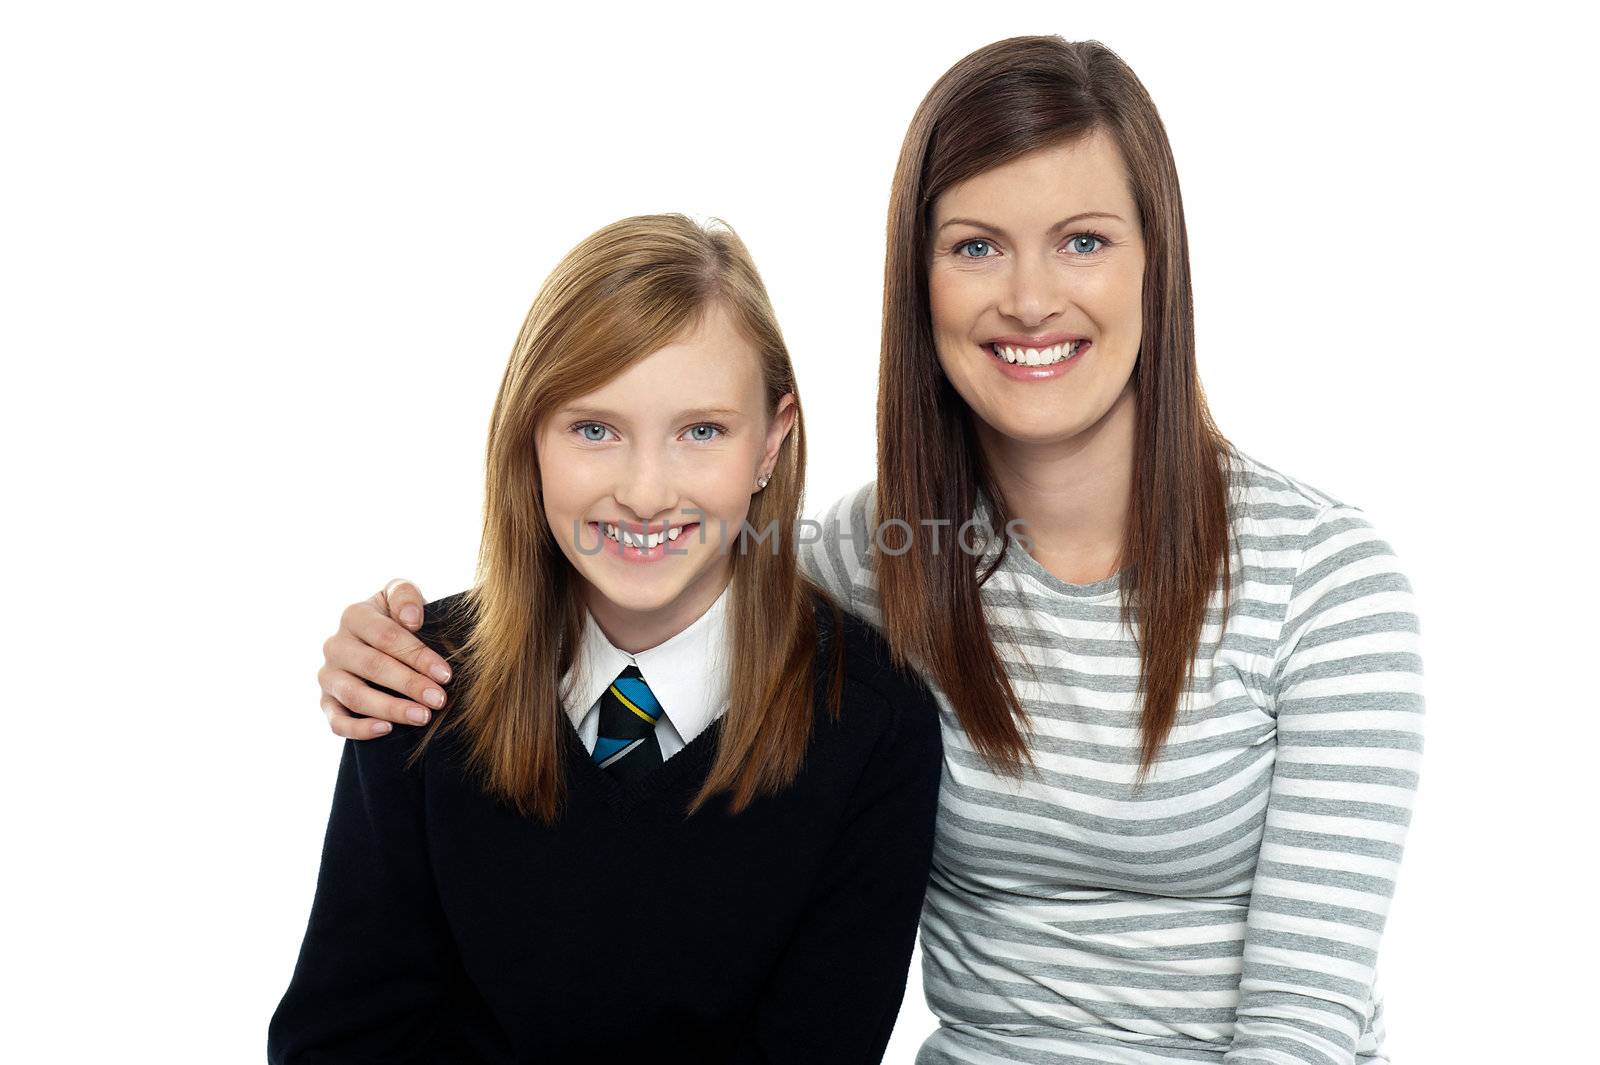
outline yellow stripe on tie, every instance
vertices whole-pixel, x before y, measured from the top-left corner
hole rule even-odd
[[[656,720],[634,704],[613,684],[609,689],[618,699],[626,707],[647,722],[654,724]]]

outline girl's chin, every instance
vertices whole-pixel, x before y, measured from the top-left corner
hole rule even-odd
[[[670,587],[652,580],[628,582],[606,574],[585,575],[588,604],[592,610],[597,609],[612,617],[624,617],[653,618],[671,610],[683,597],[685,589],[674,582]]]

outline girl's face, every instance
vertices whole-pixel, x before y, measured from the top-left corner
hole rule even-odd
[[[794,395],[786,394],[769,420],[757,351],[720,303],[710,307],[694,331],[642,359],[610,383],[553,413],[538,430],[536,444],[547,520],[579,578],[590,610],[606,634],[626,650],[641,650],[677,632],[698,618],[727,586],[732,558],[719,544],[732,544],[746,518],[758,476],[770,472],[794,417]]]
[[[1110,137],[1098,131],[1082,139],[1033,151],[949,188],[933,202],[929,303],[939,359],[947,379],[979,418],[986,437],[1016,444],[1064,443],[1100,421],[1128,388],[1141,339],[1144,248],[1121,154]]]

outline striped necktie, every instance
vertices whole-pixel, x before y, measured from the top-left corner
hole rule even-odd
[[[655,729],[663,709],[636,666],[629,664],[601,695],[598,733],[593,754],[594,761],[614,777],[627,782],[637,782],[664,762]]]

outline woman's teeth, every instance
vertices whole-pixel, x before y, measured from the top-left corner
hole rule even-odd
[[[646,550],[656,547],[665,540],[677,541],[682,532],[683,527],[672,527],[663,532],[644,534],[637,534],[608,523],[603,525],[604,534],[609,538],[624,545]]]
[[[1074,341],[1042,349],[1015,347],[1007,345],[993,344],[988,345],[992,352],[1009,363],[1033,366],[1050,365],[1069,357],[1079,349],[1086,341]]]

